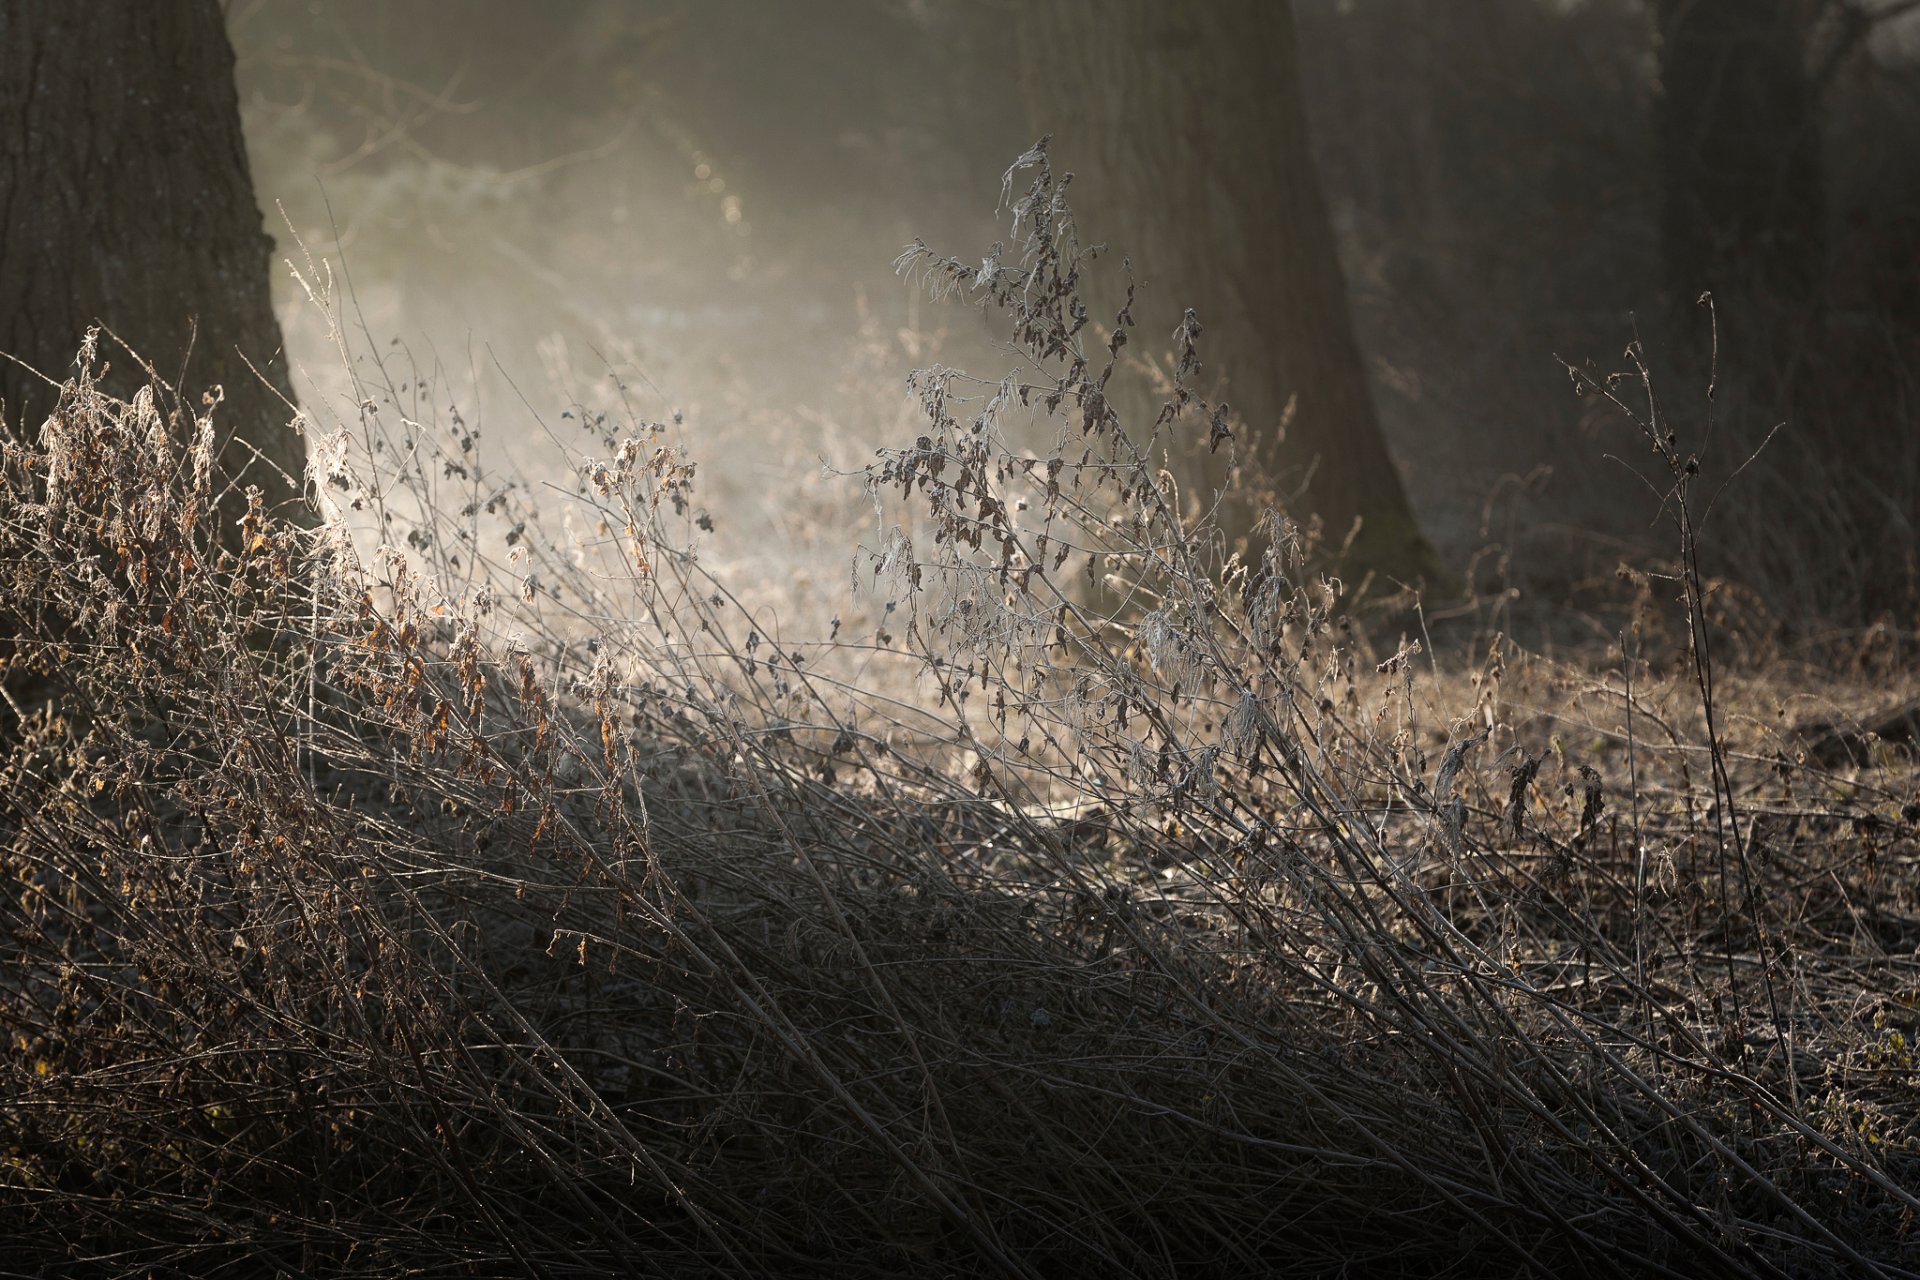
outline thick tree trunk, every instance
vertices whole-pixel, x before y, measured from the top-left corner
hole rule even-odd
[[[1817,93],[1807,66],[1809,38],[1818,6],[1805,0],[1658,0],[1660,93],[1658,115],[1664,201],[1665,274],[1676,304],[1688,305],[1705,289],[1714,293],[1722,328],[1721,355],[1741,392],[1778,411],[1791,406],[1818,328],[1826,256],[1825,203]]]
[[[218,384],[226,399],[215,420],[225,442],[221,462],[243,484],[258,484],[274,504],[294,495],[281,474],[303,483],[305,444],[290,425],[294,410],[269,289],[270,237],[263,231],[242,139],[230,44],[217,0],[7,0],[0,4],[0,265],[0,351],[58,380],[67,376],[85,329],[96,322],[137,353],[199,413],[201,393]],[[53,388],[12,361],[0,359],[0,398],[6,417],[31,431],[54,402]],[[100,348],[113,367],[105,389],[126,396],[147,380],[133,359],[105,337]]]
[[[1056,163],[1075,171],[1086,230],[1129,256],[1146,293],[1136,310],[1146,334],[1170,333],[1183,309],[1191,305],[1205,326],[1201,355],[1225,381],[1222,393],[1255,435],[1276,433],[1294,405],[1280,460],[1305,485],[1304,501],[1336,545],[1360,522],[1348,567],[1412,579],[1435,569],[1383,440],[1351,320],[1344,276],[1309,144],[1297,73],[1293,19],[1289,0],[1210,0],[1203,4],[1170,4],[1163,0],[1036,0],[1023,8],[1022,75],[1036,129],[1054,134]]]

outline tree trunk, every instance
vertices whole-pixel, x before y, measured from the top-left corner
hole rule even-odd
[[[1382,437],[1349,311],[1346,286],[1309,143],[1297,72],[1293,18],[1289,0],[1216,0],[1183,6],[1159,0],[1036,0],[1023,9],[1022,74],[1035,127],[1056,136],[1053,153],[1061,167],[1079,170],[1076,186],[1087,231],[1131,257],[1144,297],[1136,312],[1149,336],[1171,332],[1184,308],[1192,306],[1205,327],[1201,355],[1225,382],[1220,390],[1252,433],[1255,452],[1287,423],[1282,460],[1336,546],[1359,523],[1347,570],[1375,570],[1410,582],[1436,569]]]
[[[1817,94],[1807,66],[1809,40],[1818,6],[1805,0],[1658,0],[1660,93],[1657,106],[1662,169],[1665,273],[1675,303],[1688,306],[1704,289],[1714,292],[1721,328],[1721,357],[1737,388],[1771,412],[1790,408],[1818,326],[1825,265],[1825,201]]]
[[[89,0],[6,0],[0,7],[0,292],[0,350],[57,381],[67,376],[85,329],[98,322],[176,388],[189,412],[200,413],[200,394],[218,384],[225,403],[215,416],[226,471],[281,504],[304,484],[305,445],[290,423],[295,414],[267,274],[272,247],[255,200],[240,126],[232,52],[217,0]],[[31,431],[55,401],[54,389],[12,361],[0,359],[0,413]],[[134,359],[102,339],[112,370],[103,388],[124,398],[147,381]],[[298,519],[306,508],[296,502],[287,508]]]

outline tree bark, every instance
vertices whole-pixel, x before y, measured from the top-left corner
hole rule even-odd
[[[1184,308],[1192,306],[1205,327],[1201,355],[1226,383],[1220,390],[1254,436],[1270,438],[1287,423],[1282,460],[1295,479],[1305,476],[1304,503],[1336,545],[1358,526],[1347,567],[1411,580],[1436,574],[1433,553],[1421,535],[1382,436],[1353,327],[1335,240],[1310,150],[1296,62],[1295,34],[1290,0],[1214,0],[1189,6],[1157,0],[1035,0],[1023,8],[1022,77],[1036,130],[1053,133],[1056,163],[1079,172],[1075,187],[1087,231],[1128,255],[1145,294],[1136,311],[1145,333],[1171,332]]]
[[[148,377],[111,339],[139,354],[199,414],[201,394],[217,384],[225,394],[214,423],[222,434],[221,464],[244,485],[257,484],[276,505],[298,494],[304,483],[305,444],[291,425],[295,412],[267,277],[273,239],[263,231],[241,132],[232,53],[218,0],[8,0],[0,6],[0,279],[0,350],[57,381],[67,376],[86,327],[99,323],[112,335],[101,344],[112,368],[102,388],[127,397]],[[11,360],[0,359],[0,412],[30,431],[55,402],[55,389]],[[298,519],[306,508],[295,502],[287,508]]]

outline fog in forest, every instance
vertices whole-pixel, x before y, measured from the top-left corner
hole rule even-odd
[[[351,290],[351,346],[357,360],[376,350],[436,374],[442,410],[455,402],[513,467],[538,481],[570,482],[561,447],[540,427],[572,429],[565,406],[684,421],[704,500],[721,526],[708,553],[782,576],[771,547],[813,545],[841,578],[863,508],[856,481],[822,477],[820,458],[857,470],[881,443],[899,443],[908,372],[928,362],[1004,364],[978,311],[925,303],[891,265],[915,235],[957,253],[978,253],[1003,232],[995,211],[1002,171],[1031,142],[1010,68],[996,48],[1007,13],[861,3],[320,4],[238,4],[230,17],[256,188],[285,257],[330,261]],[[292,357],[321,396],[350,396],[323,316],[284,269],[274,287]],[[568,433],[565,446],[604,453],[589,433]]]
[[[854,486],[822,479],[817,458],[855,468],[900,433],[907,372],[936,361],[997,381],[1011,366],[991,321],[963,303],[934,304],[891,266],[909,240],[969,259],[1008,237],[996,208],[1004,169],[1055,122],[1035,84],[1065,52],[1034,51],[1016,5],[919,0],[401,3],[368,0],[242,0],[229,14],[256,187],[283,257],[331,261],[352,286],[349,335],[359,358],[393,341],[531,474],[565,475],[551,430],[560,407],[626,383],[642,416],[684,415],[712,508],[763,555],[768,532],[799,542],[842,539]],[[1677,412],[1704,407],[1708,374],[1696,340],[1709,321],[1682,302],[1662,256],[1662,166],[1655,31],[1639,0],[1298,0],[1299,87],[1380,426],[1427,538],[1476,586],[1575,585],[1637,544],[1659,504],[1627,465],[1607,462],[1627,441],[1570,392],[1559,358],[1611,371],[1637,335]],[[1911,364],[1920,129],[1920,18],[1837,7],[1803,37],[1817,100],[1825,244],[1817,326],[1823,358],[1877,347],[1876,370]],[[1706,469],[1723,480],[1779,420],[1796,417],[1729,505],[1729,526],[1766,525],[1771,483],[1859,437],[1761,395],[1730,409]],[[275,291],[293,359],[322,395],[340,395],[340,371],[321,317],[284,270]],[[1140,278],[1139,357],[1160,358],[1194,284],[1173,270]],[[1126,256],[1118,186],[1090,174],[1072,192],[1084,236]],[[1879,380],[1869,434],[1911,429],[1910,381]],[[1723,315],[1723,364],[1760,363],[1745,315]],[[1895,451],[1906,471],[1868,501],[1912,515],[1912,450]],[[1054,158],[1065,171],[1098,162],[1063,134]],[[1782,575],[1780,548],[1746,547],[1754,571]],[[1250,156],[1263,140],[1228,123],[1220,134]],[[1819,586],[1795,580],[1787,591],[1817,601]]]

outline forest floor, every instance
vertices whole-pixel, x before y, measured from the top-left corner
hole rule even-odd
[[[239,512],[237,540],[198,456],[145,429],[141,410],[77,384],[65,432],[11,454],[0,496],[0,596],[10,627],[0,998],[0,1210],[11,1268],[39,1274],[982,1274],[1913,1274],[1920,1191],[1920,795],[1911,635],[1883,627],[1814,660],[1740,634],[1706,581],[1623,582],[1615,647],[1534,652],[1493,631],[1414,644],[1420,613],[1347,611],[1279,539],[1264,578],[1229,592],[1137,551],[1107,562],[1151,593],[1106,614],[1067,590],[1042,609],[967,560],[887,541],[855,569],[874,589],[823,642],[774,634],[671,539],[688,480],[672,448],[643,436],[602,465],[602,559],[503,510],[447,514],[364,560],[346,535]],[[500,559],[449,591],[488,529]],[[894,479],[949,446],[925,441],[892,457]],[[339,469],[342,504],[383,500]]]

